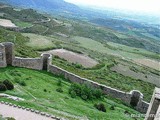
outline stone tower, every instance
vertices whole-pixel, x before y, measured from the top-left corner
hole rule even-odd
[[[15,57],[14,52],[14,44],[10,42],[4,42],[6,43],[1,43],[4,45],[5,49],[6,63],[8,65],[12,65],[12,63]]]
[[[5,47],[4,45],[0,43],[0,67],[6,67],[7,66],[6,61]]]
[[[151,100],[150,105],[147,112],[145,120],[160,120],[160,88],[156,88],[154,92]]]

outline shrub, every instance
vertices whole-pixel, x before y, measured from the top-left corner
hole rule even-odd
[[[112,105],[110,108],[110,110],[115,110],[115,105]]]
[[[3,83],[6,87],[8,90],[13,90],[14,88],[14,87],[13,83],[8,80],[4,80]]]
[[[60,80],[58,80],[57,86],[62,86],[62,81]]]
[[[7,89],[5,85],[6,84],[0,83],[0,91],[6,91]]]
[[[45,89],[42,91],[47,92],[47,90]]]
[[[106,112],[106,109],[104,104],[102,103],[98,103],[100,104],[94,104],[94,107],[100,111],[105,112]]]
[[[81,95],[81,97],[83,100],[87,100],[89,98],[85,95]]]
[[[7,118],[4,119],[6,120],[16,120],[16,119],[11,117],[7,117]]]
[[[75,66],[75,67],[81,69],[79,68],[83,68],[81,64],[76,63]]]
[[[26,85],[25,81],[21,81],[18,83],[22,86],[26,86]]]
[[[57,88],[56,91],[62,93],[63,93],[63,92],[62,88]]]
[[[102,98],[103,94],[101,89],[93,88],[92,86],[85,84],[79,85],[81,84],[73,83],[70,88],[69,90],[69,94],[72,96],[78,96],[82,98],[83,100],[87,100],[98,99]]]
[[[76,98],[76,92],[75,91],[71,91],[70,94],[72,98]]]

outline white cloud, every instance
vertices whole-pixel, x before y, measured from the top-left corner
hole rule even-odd
[[[159,13],[160,15],[160,0],[65,0],[65,1],[81,5],[87,5],[101,7],[121,9],[133,10],[136,11],[146,12]]]

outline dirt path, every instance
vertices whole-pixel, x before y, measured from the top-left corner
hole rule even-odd
[[[39,114],[37,114],[33,112],[25,110],[11,106],[3,104],[0,103],[0,114],[4,117],[12,117],[16,119],[17,120],[55,120],[57,119],[53,119],[50,117],[43,116]]]

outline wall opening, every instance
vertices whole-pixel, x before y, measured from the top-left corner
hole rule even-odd
[[[42,56],[43,64],[42,69],[44,70],[48,70],[48,66],[50,62],[49,58],[50,56],[50,54],[43,54]]]
[[[141,93],[137,91],[133,91],[132,94],[130,104],[132,107],[136,107],[138,104],[141,98]]]
[[[49,58],[45,57],[43,59],[43,70],[47,70],[48,66],[48,59]]]

